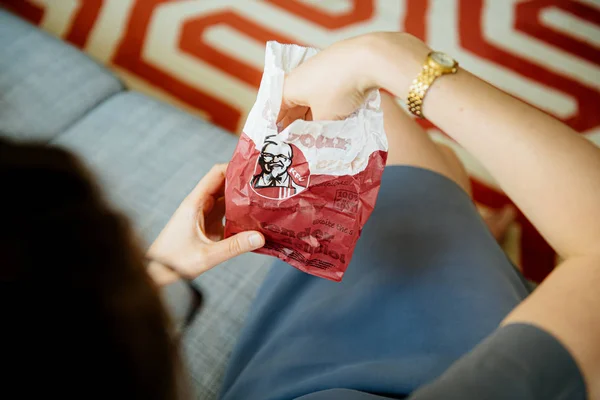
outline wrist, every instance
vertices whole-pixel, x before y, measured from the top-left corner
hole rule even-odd
[[[371,88],[385,89],[401,99],[406,99],[412,82],[418,75],[431,49],[419,39],[406,33],[386,32],[380,32],[367,35],[366,42],[370,53],[369,60],[368,76],[367,81]]]
[[[147,266],[147,271],[150,276],[158,286],[162,286],[167,285],[181,279],[181,276],[174,271],[168,268],[164,265],[159,262],[152,260],[150,260]]]

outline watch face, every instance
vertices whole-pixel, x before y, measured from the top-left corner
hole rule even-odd
[[[443,67],[447,67],[449,68],[454,66],[455,62],[453,58],[446,54],[442,52],[433,52],[430,57],[437,63],[443,66]]]

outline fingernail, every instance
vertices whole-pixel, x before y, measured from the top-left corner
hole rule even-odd
[[[253,248],[258,248],[262,246],[263,244],[263,239],[261,235],[257,233],[252,233],[248,238],[250,245]]]

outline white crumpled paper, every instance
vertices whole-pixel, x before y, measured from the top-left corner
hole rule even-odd
[[[383,117],[380,105],[380,96],[378,91],[374,90],[360,108],[344,120],[336,121],[309,121],[299,120],[295,121],[279,134],[280,139],[296,146],[302,151],[308,162],[311,174],[321,174],[338,176],[345,175],[354,175],[366,169],[371,154],[376,151],[387,151],[388,145],[383,125]],[[265,67],[256,101],[250,112],[243,131],[256,144],[256,149],[260,151],[267,136],[278,134],[276,119],[280,111],[285,75],[289,73],[296,67],[318,53],[318,49],[302,47],[297,45],[286,45],[270,40],[266,45]],[[334,141],[334,146],[319,146],[318,144]]]

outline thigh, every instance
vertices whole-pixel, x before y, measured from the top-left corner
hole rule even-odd
[[[440,174],[450,179],[456,183],[470,195],[471,191],[468,176],[462,164],[452,149],[446,146],[433,142],[427,133],[398,105],[393,97],[386,93],[381,93],[382,107],[384,115],[384,125],[388,140],[389,148],[387,166],[402,165],[423,168]]]
[[[362,233],[342,282],[333,282],[308,275],[278,261],[268,275],[256,299],[246,327],[233,354],[224,387],[226,399],[263,398],[244,390],[262,385],[272,398],[293,398],[310,386],[314,388],[335,387],[377,388],[381,393],[407,393],[434,379],[496,329],[505,316],[528,294],[528,290],[482,221],[469,197],[453,182],[437,173],[409,166],[385,167],[377,204]]]

